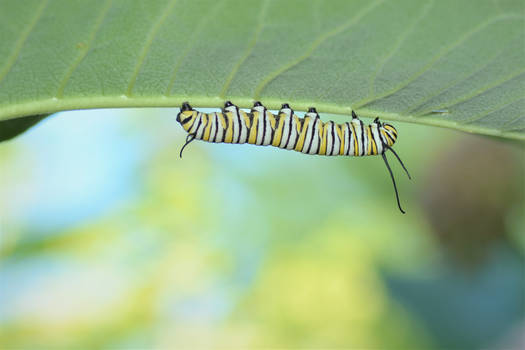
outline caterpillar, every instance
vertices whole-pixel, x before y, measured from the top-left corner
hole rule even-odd
[[[269,145],[283,149],[292,150],[308,154],[330,156],[342,155],[347,156],[360,156],[381,155],[385,163],[392,180],[399,210],[404,214],[400,201],[396,183],[385,153],[388,149],[394,154],[410,179],[410,174],[397,154],[392,148],[397,138],[398,133],[394,126],[386,123],[381,123],[377,117],[372,124],[366,126],[352,110],[352,121],[339,124],[332,121],[322,122],[315,108],[311,107],[303,118],[298,117],[287,103],[283,104],[277,116],[271,113],[257,100],[250,112],[242,110],[228,100],[223,107],[222,112],[202,113],[193,109],[188,102],[184,102],[181,107],[176,119],[188,134],[186,141],[180,151],[180,158],[185,147],[196,139],[216,143],[232,143],[239,144],[246,143],[265,146]]]

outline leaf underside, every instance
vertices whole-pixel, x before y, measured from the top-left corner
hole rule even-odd
[[[4,1],[0,3],[0,131],[6,128],[6,120],[73,109],[113,107],[178,107],[185,100],[198,107],[221,107],[225,100],[230,100],[244,108],[250,108],[254,100],[261,100],[269,109],[277,109],[285,101],[298,111],[313,106],[324,113],[347,114],[354,108],[359,115],[449,127],[465,131],[525,140],[525,91],[524,2],[520,0],[482,0],[474,2],[465,0],[331,1],[255,1],[198,1],[190,0],[140,1],[118,0],[97,1],[36,0],[32,1]]]

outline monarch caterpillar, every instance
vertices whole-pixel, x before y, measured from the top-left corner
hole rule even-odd
[[[311,107],[302,119],[297,116],[287,103],[283,104],[277,116],[269,112],[260,102],[256,101],[250,112],[243,111],[227,100],[221,112],[205,113],[198,112],[191,107],[188,102],[184,102],[181,107],[176,119],[188,133],[186,141],[180,152],[180,158],[185,147],[195,139],[216,143],[246,143],[264,146],[268,145],[309,154],[332,156],[340,155],[357,156],[381,155],[391,176],[399,209],[404,215],[405,211],[401,207],[397,187],[393,174],[384,152],[389,150],[394,154],[410,179],[410,175],[397,153],[391,148],[397,139],[397,131],[392,125],[380,122],[376,117],[372,124],[365,126],[352,110],[352,121],[337,125],[334,121],[322,122],[315,108]]]

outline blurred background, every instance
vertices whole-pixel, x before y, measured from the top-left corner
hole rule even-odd
[[[399,213],[388,173],[380,157],[353,158],[309,156],[268,147],[192,142],[180,160],[178,154],[186,135],[175,120],[177,109],[105,110],[63,112],[48,118],[22,135],[0,146],[0,348],[107,348],[244,347],[315,348],[508,349],[525,347],[525,287],[524,166],[523,147],[519,144],[432,127],[395,123],[400,135],[395,147],[414,178],[410,182],[393,156],[389,156],[407,215]]]

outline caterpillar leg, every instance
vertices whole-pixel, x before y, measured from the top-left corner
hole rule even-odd
[[[187,139],[186,137],[186,142],[183,146],[180,151],[180,158],[182,158],[182,154],[185,147],[190,143],[195,140],[196,135],[193,132],[192,134],[188,134]]]

